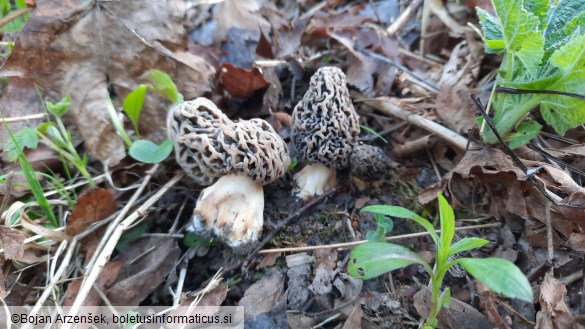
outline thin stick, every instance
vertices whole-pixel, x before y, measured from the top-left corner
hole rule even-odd
[[[298,247],[280,248],[259,250],[258,254],[268,254],[272,253],[293,252],[297,252],[314,250],[321,249],[338,248],[336,249],[348,248],[368,242],[368,240],[362,240],[358,241],[342,243],[326,245],[314,246]],[[430,234],[427,232],[417,232],[419,233],[414,233],[396,236],[388,237],[385,239],[388,241],[392,241],[404,239],[425,236]],[[462,227],[455,228],[455,231],[461,231],[484,228],[495,227],[500,226],[500,223],[492,223],[488,224],[485,224]],[[436,230],[437,234],[442,230]]]
[[[553,230],[552,226],[551,211],[551,202],[547,200],[546,205],[546,227],[547,233],[546,231],[547,243],[547,261],[552,264],[553,264],[554,253],[553,240],[553,236],[552,232]],[[552,276],[554,273],[554,266],[550,266],[549,272]]]
[[[101,272],[108,261],[117,243],[124,232],[129,227],[138,219],[144,215],[165,193],[181,179],[184,174],[182,173],[174,177],[142,205],[126,218],[115,228],[103,249],[99,254],[90,272],[82,283],[77,296],[72,306],[68,315],[73,316],[77,316],[84,301]],[[67,323],[61,329],[70,329],[71,325]]]
[[[421,4],[423,0],[413,0],[409,5],[392,24],[388,27],[387,32],[389,36],[393,36],[404,27],[404,26],[416,12],[416,11]]]
[[[366,104],[386,114],[398,117],[414,125],[427,131],[448,142],[463,151],[466,150],[466,147],[469,142],[466,138],[447,128],[433,121],[427,119],[421,116],[402,109],[383,98],[377,98],[379,99],[361,100]]]
[[[289,224],[296,219],[306,211],[337,191],[337,187],[332,189],[317,197],[289,216],[285,219],[277,223],[273,229],[260,243],[245,259],[242,263],[241,267],[243,272],[247,269],[249,263],[260,251],[270,240],[272,240],[281,228]],[[226,268],[226,272],[228,271]]]
[[[23,121],[38,119],[42,119],[45,118],[46,114],[44,113],[37,113],[39,114],[34,114],[17,117],[2,118],[1,120],[5,123],[11,123]]]
[[[61,263],[60,267],[52,278],[50,282],[41,295],[37,301],[35,305],[29,314],[30,316],[39,314],[39,310],[43,305],[46,300],[52,292],[55,285],[61,280],[61,276],[65,273],[66,268],[70,265],[70,261],[76,246],[77,246],[77,242],[76,238],[73,238],[68,247],[67,252]],[[32,328],[32,324],[28,323],[22,328],[25,329]],[[68,242],[63,240],[62,245],[66,245]]]
[[[2,27],[14,20],[30,12],[35,8],[32,7],[26,7],[15,11],[9,15],[4,18],[0,20],[0,27]]]

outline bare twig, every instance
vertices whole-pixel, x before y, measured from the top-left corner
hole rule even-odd
[[[26,7],[15,11],[7,16],[1,19],[0,20],[0,27],[2,27],[14,20],[30,12],[35,8],[32,7]]]
[[[413,0],[409,5],[392,24],[388,27],[387,32],[389,36],[393,36],[404,27],[404,26],[416,12],[416,11],[421,4],[423,0]]]
[[[2,118],[0,120],[1,120],[5,123],[11,123],[23,121],[38,119],[42,119],[46,117],[46,113],[37,113],[39,114],[34,114],[16,117]]]
[[[468,140],[464,137],[449,129],[433,121],[427,119],[421,116],[402,109],[399,107],[391,103],[388,99],[382,98],[377,99],[363,100],[363,102],[388,115],[396,116],[414,125],[427,131],[448,142],[461,150],[465,150],[468,143]]]
[[[258,254],[280,253],[285,252],[298,252],[314,250],[319,249],[332,249],[334,248],[339,249],[348,248],[368,242],[368,240],[361,240],[359,241],[342,243],[316,246],[296,247],[284,248],[266,249],[258,251]],[[389,237],[386,238],[387,241],[392,241],[424,236],[430,234],[427,232],[420,232],[416,233],[406,234],[402,235]],[[489,224],[485,224],[462,227],[455,228],[455,231],[460,231],[484,228],[495,227],[500,226],[500,223],[491,223]],[[436,230],[437,234],[442,230]]]

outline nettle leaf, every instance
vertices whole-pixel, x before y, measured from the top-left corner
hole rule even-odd
[[[434,240],[435,244],[439,244],[439,239],[437,234],[432,224],[427,220],[421,217],[415,213],[405,208],[397,206],[381,205],[372,205],[362,208],[361,212],[370,212],[376,214],[391,216],[395,217],[402,218],[410,219],[416,222],[425,228],[429,233]]]
[[[132,145],[129,150],[129,154],[135,159],[142,162],[147,163],[157,163],[161,162],[167,158],[172,151],[173,147],[173,140],[167,140],[160,145],[160,146],[148,140],[136,140]]]
[[[449,248],[449,255],[453,255],[458,253],[475,249],[479,248],[490,242],[488,240],[480,238],[474,237],[467,237],[458,241]]]
[[[546,27],[547,23],[547,15],[550,7],[549,0],[524,0],[523,7],[528,11],[532,13],[537,16],[540,22],[540,27],[541,32]]]
[[[581,28],[581,33],[585,32],[582,28],[585,28],[585,1],[564,0],[554,7],[548,12],[546,29],[544,30],[545,44],[545,49],[549,54],[563,45],[567,42],[569,38],[577,29]]]
[[[143,108],[144,101],[146,97],[147,89],[147,85],[141,84],[135,89],[126,96],[123,103],[123,109],[126,114],[130,119],[133,125],[135,131],[138,135],[138,120],[141,112]]]
[[[574,38],[568,43],[554,52],[550,58],[550,63],[559,69],[562,73],[558,80],[551,84],[547,89],[574,93],[579,94],[585,94],[585,59],[585,34]],[[543,94],[541,104],[541,113],[546,122],[552,126],[556,132],[562,135],[569,129],[585,123],[585,100],[567,96]]]
[[[351,252],[348,268],[348,274],[354,277],[364,280],[371,279],[391,271],[397,269],[413,264],[420,264],[426,267],[428,272],[433,270],[430,267],[420,255],[402,246],[394,244],[379,242],[369,242],[358,246]]]
[[[12,162],[17,160],[19,155],[25,148],[34,149],[38,146],[39,141],[36,133],[33,129],[29,128],[24,128],[14,134],[14,138],[8,139],[4,148],[7,154],[7,160]]]
[[[504,66],[509,65],[513,66],[513,72],[507,69],[505,78],[512,81],[514,72],[519,72],[523,70],[530,72],[531,76],[536,76],[539,66],[544,54],[544,38],[539,30],[540,21],[536,15],[524,9],[522,5],[523,0],[493,0],[496,11],[502,27],[507,52]],[[516,61],[520,62],[522,66],[516,66]]]
[[[517,148],[528,143],[533,139],[537,137],[541,130],[542,126],[538,122],[530,120],[532,121],[525,121],[519,124],[515,132],[508,135],[505,140],[509,142],[508,144],[511,149]]]
[[[474,277],[496,293],[500,293],[508,297],[520,299],[529,302],[533,302],[533,294],[531,286],[527,278],[515,264],[505,259],[499,258],[460,258],[454,262],[461,264],[465,269],[469,273]]]
[[[497,18],[491,15],[487,12],[479,7],[476,8],[477,13],[483,32],[483,40],[485,44],[485,48],[487,53],[502,53],[505,49],[505,43],[501,25]]]

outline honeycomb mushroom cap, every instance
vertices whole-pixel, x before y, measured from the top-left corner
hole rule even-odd
[[[348,92],[345,74],[339,69],[335,67],[323,67],[314,74],[310,81],[310,85],[301,102],[297,104],[293,112],[293,124],[291,135],[295,148],[296,154],[310,163],[320,163],[328,167],[342,168],[347,166],[353,143],[356,141],[360,130],[359,125],[359,117],[355,111]]]
[[[246,175],[256,182],[266,184],[274,181],[283,175],[289,167],[290,161],[286,144],[266,121],[259,119],[235,122],[231,120],[209,100],[202,97],[176,105],[170,112],[167,124],[170,138],[174,141],[174,147],[177,161],[186,172],[190,176],[200,185],[210,185],[219,177],[230,174]]]
[[[381,148],[370,145],[362,144],[360,145],[354,145],[350,158],[350,171],[353,176],[365,181],[374,181],[387,178],[393,172],[391,171],[399,166],[385,154]]]

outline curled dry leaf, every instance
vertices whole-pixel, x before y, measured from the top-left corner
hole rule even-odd
[[[225,62],[221,68],[221,82],[226,91],[230,93],[233,97],[242,98],[246,98],[250,96],[255,92],[268,86],[268,82],[264,78],[263,74],[257,67],[250,70],[239,68]]]
[[[140,76],[149,70],[155,68],[169,73],[176,82],[186,98],[192,98],[210,89],[210,78],[214,73],[214,69],[202,59],[187,52],[185,33],[182,24],[183,2],[175,0],[160,2],[152,1],[90,2],[79,0],[56,1],[52,0],[39,3],[18,37],[13,52],[1,70],[2,75],[22,77],[40,86],[49,99],[58,99],[67,95],[71,96],[71,110],[89,153],[101,161],[114,165],[125,155],[124,145],[112,126],[108,114],[109,95],[108,88],[110,83],[127,91],[135,87]],[[9,107],[14,104],[4,104]]]
[[[561,329],[566,329],[573,328],[572,324],[573,320],[569,309],[564,300],[567,291],[565,285],[548,273],[547,273],[540,287],[540,301],[541,309],[536,316],[536,329],[550,329],[554,328]]]
[[[501,218],[512,215],[517,215],[526,220],[538,220],[541,227],[546,221],[546,204],[549,202],[527,177],[523,171],[517,167],[508,155],[502,151],[495,149],[485,149],[477,151],[468,151],[456,168],[449,183],[449,189],[459,204],[467,205],[472,202],[478,205],[482,205],[494,216]],[[527,166],[533,168],[541,168],[535,176],[551,193],[552,197],[557,199],[559,203],[565,203],[585,205],[585,191],[571,179],[568,174],[548,164],[534,161],[523,161]],[[551,213],[552,226],[555,230],[553,234],[553,240],[556,246],[567,240],[573,232],[585,228],[585,210],[553,206]],[[532,228],[536,229],[536,223],[527,222],[527,232],[529,241],[536,246],[545,246],[546,240],[543,229],[537,233],[533,232]],[[567,195],[564,199],[559,195]]]
[[[245,319],[248,319],[262,313],[269,312],[277,303],[284,293],[284,276],[280,271],[273,269],[267,274],[248,288],[245,292],[243,297],[237,304],[237,306],[245,306]]]
[[[2,243],[2,248],[4,251],[4,258],[9,259],[18,260],[23,257],[24,251],[23,243],[24,245],[25,236],[23,232],[19,231],[3,225],[0,225],[0,239]]]
[[[480,66],[481,58],[479,54],[473,52],[467,41],[462,41],[452,51],[449,61],[445,64],[440,82],[440,90],[437,96],[436,105],[436,109],[438,114],[448,128],[460,134],[467,131],[473,127],[475,118],[475,108],[469,96],[470,90],[475,87]]]

